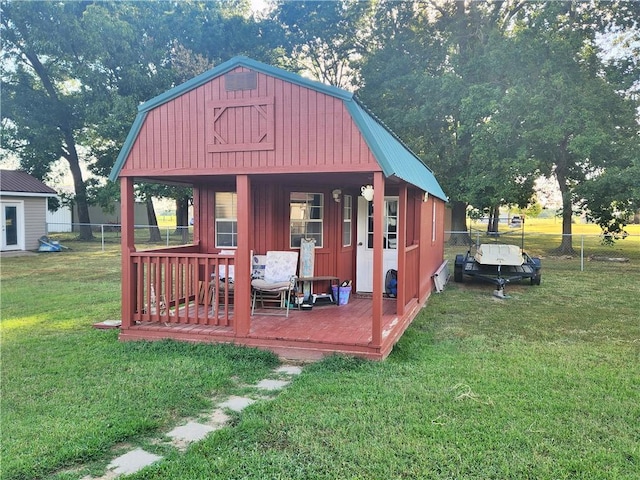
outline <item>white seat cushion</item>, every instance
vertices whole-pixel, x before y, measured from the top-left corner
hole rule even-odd
[[[268,282],[262,279],[254,279],[251,283],[252,286],[258,290],[267,291],[276,291],[289,290],[290,286],[290,281],[282,282]]]

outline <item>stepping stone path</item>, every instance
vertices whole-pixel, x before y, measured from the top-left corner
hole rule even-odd
[[[190,444],[204,439],[209,433],[222,428],[227,424],[230,418],[224,411],[230,410],[236,412],[240,412],[245,408],[259,400],[267,398],[263,395],[256,395],[257,398],[235,396],[231,396],[226,400],[218,404],[216,409],[204,420],[196,421],[188,421],[186,424],[176,427],[165,435],[171,439],[171,445],[182,451]],[[112,480],[121,475],[134,473],[163,459],[163,457],[147,452],[140,448],[136,448],[112,460],[107,467],[107,473],[99,478],[87,476],[81,480]],[[252,387],[259,391],[273,393],[287,386],[291,381],[292,377],[301,373],[303,368],[296,366],[286,365],[278,368],[273,372],[277,378],[273,379],[269,378],[262,380]]]

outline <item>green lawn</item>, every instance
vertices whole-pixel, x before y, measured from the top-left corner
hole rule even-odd
[[[178,479],[193,478],[371,478],[585,478],[638,478],[640,466],[640,247],[625,240],[609,251],[631,258],[629,263],[590,262],[584,272],[579,272],[579,258],[544,258],[542,286],[509,285],[509,300],[494,299],[490,284],[450,283],[443,294],[435,294],[384,363],[334,357],[305,367],[303,374],[273,400],[260,402],[246,409],[231,425],[190,448],[185,454],[158,450],[167,460],[132,477],[137,478]],[[91,329],[92,322],[119,317],[119,253],[112,247],[102,254],[100,245],[74,245],[70,252],[2,259],[2,478],[80,478],[89,471],[97,475],[125,444],[144,444],[146,450],[163,449],[148,440],[176,423],[177,419],[210,408],[213,401],[263,377],[278,363],[272,355],[249,349],[173,343],[118,343],[115,332]],[[542,242],[535,248],[543,255],[556,245]],[[76,473],[56,473],[76,466]]]

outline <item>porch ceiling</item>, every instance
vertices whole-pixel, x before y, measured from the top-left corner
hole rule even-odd
[[[373,183],[373,172],[363,172],[335,173],[331,172],[323,173],[298,173],[258,174],[250,174],[252,183],[261,184],[280,184],[299,185],[311,184],[324,186],[332,188],[359,188],[364,185]],[[190,175],[181,175],[136,177],[135,182],[142,182],[181,185],[183,186],[204,185],[236,186],[236,175],[222,174],[220,175],[202,175],[195,178]],[[386,178],[386,183],[393,184],[401,183],[403,181],[395,177]]]

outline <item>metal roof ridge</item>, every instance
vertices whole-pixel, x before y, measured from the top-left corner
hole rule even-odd
[[[313,80],[305,78],[298,74],[254,60],[244,56],[236,56],[216,66],[185,82],[174,87],[151,99],[146,101],[138,106],[138,112],[146,112],[198,87],[213,79],[241,66],[297,84],[344,100],[349,100],[353,98],[354,94],[338,87],[326,84]]]

